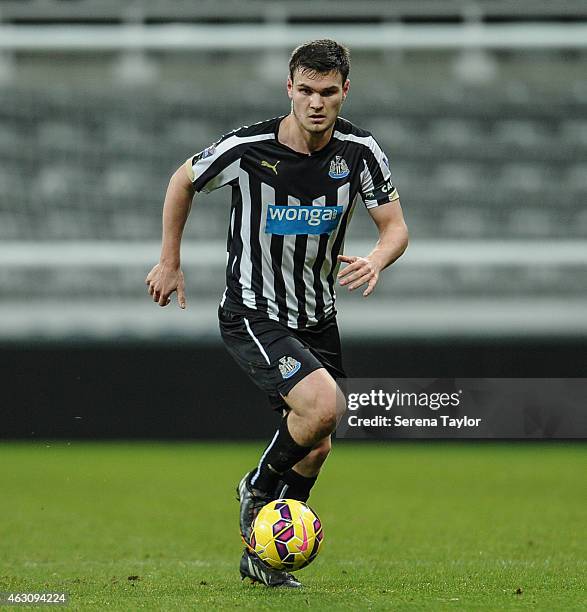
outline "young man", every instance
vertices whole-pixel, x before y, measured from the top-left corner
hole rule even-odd
[[[230,354],[268,396],[271,406],[284,414],[281,425],[260,458],[258,466],[246,474],[237,487],[242,537],[248,543],[253,520],[262,506],[274,499],[285,497],[306,501],[330,449],[330,439],[344,404],[334,379],[344,376],[336,318],[334,280],[352,291],[363,286],[365,298],[373,292],[381,271],[401,256],[407,245],[407,230],[386,157],[372,135],[338,116],[349,89],[349,51],[333,40],[317,40],[298,47],[291,56],[286,90],[291,101],[291,114],[237,129],[186,161],[171,178],[163,209],[163,241],[160,261],[146,277],[149,293],[160,306],[169,305],[172,292],[177,291],[180,308],[186,308],[184,280],[180,265],[180,242],[194,193],[232,185],[232,204],[228,234],[228,258],[225,290],[219,309],[221,335]],[[343,255],[344,236],[359,194],[377,226],[379,238],[372,252],[364,256]],[[240,564],[241,575],[269,586],[298,587],[302,585],[289,573],[270,570],[245,549]],[[348,265],[339,272],[340,262]]]

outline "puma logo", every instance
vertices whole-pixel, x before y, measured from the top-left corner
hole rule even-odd
[[[263,167],[267,167],[273,170],[276,175],[278,174],[277,171],[277,166],[280,162],[280,160],[276,162],[273,165],[268,162],[269,161],[263,160],[262,159],[261,164]]]

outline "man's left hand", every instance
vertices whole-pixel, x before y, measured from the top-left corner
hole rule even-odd
[[[367,283],[369,284],[363,293],[363,297],[368,297],[373,291],[379,279],[379,270],[375,263],[366,257],[338,255],[338,261],[349,264],[342,270],[337,275],[340,285],[347,286],[351,292]]]

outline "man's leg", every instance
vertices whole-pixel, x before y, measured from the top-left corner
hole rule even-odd
[[[304,477],[309,478],[317,477],[323,464],[326,460],[331,450],[331,436],[328,435],[317,443],[306,457],[296,464],[292,469],[297,473]]]
[[[283,420],[280,427],[262,456],[257,469],[250,479],[250,486],[262,496],[272,496],[282,475],[298,464],[301,466],[300,475],[314,476],[319,472],[316,468],[320,459],[325,460],[326,443],[319,444],[334,431],[344,405],[344,399],[332,376],[322,367],[309,374],[295,385],[284,398],[290,409],[289,414]],[[303,460],[313,452],[313,456],[303,464]]]
[[[241,502],[240,515],[241,533],[247,543],[250,539],[251,525],[260,509],[279,494],[280,480],[291,481],[301,498],[307,499],[319,469],[319,465],[324,461],[329,450],[329,441],[323,442],[334,430],[344,408],[344,398],[335,381],[325,368],[318,368],[307,375],[293,386],[284,398],[289,408],[289,412],[262,455],[257,468],[243,477],[238,487],[238,498]],[[302,467],[300,473],[291,469],[298,464]],[[289,477],[284,479],[286,473]]]
[[[313,448],[307,456],[299,462],[292,468],[283,474],[280,480],[275,494],[277,498],[286,498],[295,499],[304,502],[308,500],[311,490],[317,479],[320,469],[331,451],[331,436],[327,436],[320,441]]]
[[[250,538],[251,523],[262,506],[278,496],[277,486],[286,477],[293,487],[289,496],[303,501],[307,500],[320,468],[330,450],[330,435],[334,430],[344,408],[344,396],[326,369],[320,368],[313,371],[296,384],[284,398],[290,410],[261,458],[258,468],[242,479],[238,489],[238,496],[241,503],[241,530],[246,543]],[[240,565],[241,576],[261,581],[270,586],[299,587],[300,583],[292,575],[285,572],[268,571],[255,557],[245,550]],[[301,471],[293,470],[294,466]]]
[[[316,475],[329,450],[329,436],[336,426],[337,412],[336,404],[337,386],[324,365],[343,376],[342,365],[338,364],[340,345],[335,323],[329,323],[321,333],[316,330],[307,333],[309,344],[278,323],[262,318],[248,318],[219,309],[219,318],[222,337],[230,353],[238,364],[269,397],[272,407],[282,409],[284,402],[289,405],[289,417],[283,420],[272,440],[263,453],[258,466],[242,478],[237,487],[237,498],[240,503],[240,527],[245,543],[249,543],[252,522],[262,507],[271,500],[277,499],[275,486],[280,478],[288,472],[295,474],[299,494],[307,498]],[[288,572],[269,569],[246,548],[241,559],[240,569],[241,577],[247,577],[270,586],[301,586]],[[326,355],[311,349],[314,344],[319,344]],[[300,473],[291,469],[298,465]],[[255,485],[250,484],[255,477]],[[290,432],[290,419],[293,424]]]

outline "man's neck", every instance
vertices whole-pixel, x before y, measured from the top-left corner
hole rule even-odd
[[[279,126],[278,137],[279,142],[287,146],[297,152],[309,155],[325,147],[330,140],[335,126],[324,132],[314,134],[302,129],[293,113],[284,118]]]

